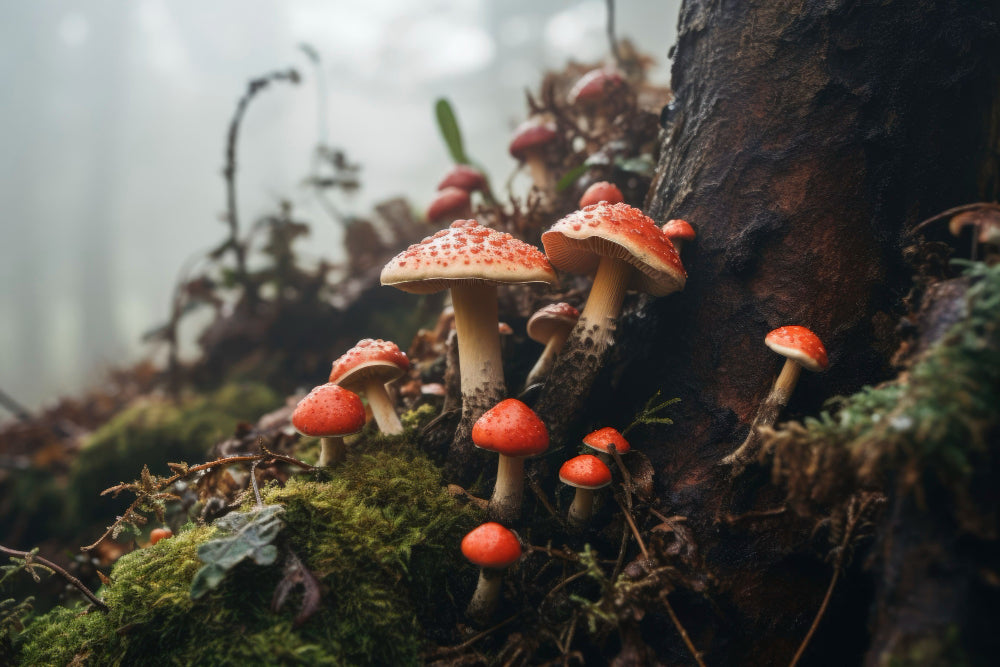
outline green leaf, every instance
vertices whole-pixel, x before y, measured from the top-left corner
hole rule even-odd
[[[568,188],[581,176],[587,171],[588,165],[584,163],[576,166],[567,171],[559,180],[556,186],[556,192],[563,192]]]
[[[197,554],[200,560],[206,564],[193,577],[190,593],[192,599],[197,599],[214,589],[223,581],[227,572],[248,557],[260,566],[274,564],[278,554],[277,546],[271,544],[285,525],[278,516],[285,511],[281,505],[270,505],[245,512],[236,512],[226,515],[215,522],[216,527],[229,535],[207,541],[198,547]]]
[[[435,113],[439,129],[453,160],[460,164],[468,164],[470,161],[465,153],[460,129],[453,109],[449,101],[444,98],[439,98],[435,104]]]

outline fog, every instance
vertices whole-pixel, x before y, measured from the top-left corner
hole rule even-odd
[[[244,226],[286,198],[295,204],[297,216],[312,223],[313,235],[299,246],[307,257],[338,258],[341,230],[302,185],[319,133],[363,165],[361,191],[337,204],[347,212],[364,214],[375,201],[404,194],[418,207],[427,204],[449,160],[434,123],[433,101],[443,95],[453,102],[464,132],[468,152],[497,179],[505,180],[516,165],[506,154],[507,133],[525,116],[524,88],[537,86],[544,68],[607,58],[604,2],[493,0],[331,2],[315,0],[111,0],[101,1],[33,0],[0,6],[0,360],[0,388],[31,409],[92,384],[104,369],[140,359],[148,352],[140,336],[166,319],[171,291],[184,261],[222,241],[227,231],[220,217],[226,199],[221,174],[227,124],[249,78],[293,66],[304,76],[300,86],[274,85],[253,102],[245,118],[239,148],[239,205]],[[673,44],[679,0],[667,2],[617,2],[617,32],[657,59],[656,82],[668,80],[667,49]],[[298,45],[310,43],[321,56],[326,113],[319,119],[316,70]]]

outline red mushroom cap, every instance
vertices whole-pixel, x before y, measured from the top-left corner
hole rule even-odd
[[[545,425],[529,407],[517,399],[505,399],[484,413],[473,426],[472,435],[473,443],[478,447],[512,457],[526,457],[540,454],[547,450],[549,445],[549,436]]]
[[[483,568],[496,569],[503,569],[517,562],[521,556],[521,547],[516,535],[511,531],[500,524],[495,522],[487,522],[470,531],[461,541],[461,549],[463,554],[470,562]]]
[[[812,331],[805,327],[797,325],[791,325],[778,328],[768,333],[765,339],[765,344],[771,349],[779,354],[795,361],[808,370],[817,372],[826,370],[829,366],[827,353],[822,342]]]
[[[463,164],[455,164],[447,173],[437,187],[438,191],[446,188],[453,187],[461,189],[469,193],[479,190],[485,190],[487,185],[485,177],[479,170],[471,166]]]
[[[449,288],[451,281],[485,281],[493,283],[517,283],[540,282],[551,284],[556,283],[556,276],[544,254],[534,247],[507,234],[483,226],[474,220],[454,221],[449,228],[440,231],[403,251],[387,263],[381,272],[381,285],[390,285],[411,293],[426,294]]]
[[[440,222],[451,219],[466,217],[471,213],[471,203],[469,194],[466,190],[455,187],[447,187],[440,190],[428,208],[426,214],[427,219],[431,221]]]
[[[328,437],[346,435],[359,431],[365,424],[365,410],[360,398],[354,393],[336,384],[328,383],[315,388],[297,404],[292,416],[292,425],[299,433],[308,436]]]
[[[574,84],[568,95],[568,100],[571,105],[602,102],[606,95],[623,83],[622,75],[613,69],[593,69],[585,74]]]
[[[154,528],[150,534],[150,544],[153,545],[157,544],[161,540],[171,538],[173,535],[172,531],[168,528]]]
[[[594,455],[584,454],[575,457],[564,462],[559,471],[559,480],[572,487],[594,490],[608,485],[611,481],[611,472],[607,465]]]
[[[665,236],[670,239],[678,239],[682,241],[690,241],[694,239],[696,235],[694,228],[686,221],[682,219],[672,219],[663,225],[661,229]]]
[[[591,448],[605,453],[609,453],[609,445],[614,444],[617,452],[622,455],[630,450],[630,446],[627,440],[622,436],[620,432],[611,427],[604,427],[593,432],[584,437],[582,441],[587,446]]]
[[[542,241],[547,255],[553,266],[572,273],[589,274],[596,272],[601,256],[612,256],[631,264],[635,269],[629,289],[640,290],[656,296],[662,296],[683,289],[687,275],[676,249],[652,220],[638,209],[623,203],[598,203],[567,215],[542,234]]]
[[[531,119],[516,127],[509,148],[510,155],[519,160],[525,160],[530,152],[536,151],[549,144],[557,137],[556,127],[553,123],[545,122],[535,119]]]
[[[589,186],[582,196],[579,202],[579,207],[584,208],[587,206],[597,204],[603,201],[611,204],[624,202],[623,194],[617,186],[607,181],[598,181]]]
[[[347,387],[362,385],[367,378],[376,377],[384,383],[388,383],[402,376],[409,368],[410,364],[406,355],[394,342],[377,339],[362,339],[351,349],[334,362],[328,381]]]
[[[567,303],[560,302],[545,306],[534,313],[528,321],[526,329],[528,335],[531,339],[544,344],[560,329],[568,330],[575,326],[580,314],[578,309]]]

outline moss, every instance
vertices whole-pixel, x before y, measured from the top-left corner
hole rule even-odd
[[[218,589],[195,601],[188,594],[192,578],[200,566],[196,548],[216,532],[212,527],[188,527],[175,537],[122,557],[111,572],[111,583],[99,591],[112,610],[108,615],[59,608],[31,622],[21,637],[21,660],[26,664],[67,664],[78,655],[85,664],[243,665],[263,662],[285,664],[417,664],[426,622],[452,603],[442,599],[449,573],[463,566],[457,544],[476,519],[469,509],[459,507],[443,489],[439,471],[403,438],[375,438],[357,443],[347,461],[325,482],[310,474],[292,478],[284,487],[270,486],[263,490],[265,502],[284,505],[286,526],[279,538],[280,548],[293,550],[324,585],[321,609],[298,628],[292,626],[298,602],[294,597],[278,614],[270,611],[270,600],[283,572],[280,564],[265,568],[246,563],[236,567]]]
[[[920,638],[911,638],[903,644],[895,649],[893,653],[880,657],[879,664],[888,667],[913,667],[935,665],[954,667],[962,667],[973,664],[961,644],[961,632],[957,626],[950,626],[943,632]]]
[[[239,420],[255,420],[261,414],[281,404],[281,399],[275,393],[260,385],[232,385],[227,385],[210,395],[184,399],[178,405],[163,399],[144,399],[122,412],[94,433],[85,443],[70,472],[67,504],[70,512],[69,525],[87,523],[112,517],[121,504],[111,499],[97,497],[102,490],[120,481],[133,479],[145,463],[153,470],[163,469],[168,461],[199,461],[204,459],[211,446],[232,433]]]

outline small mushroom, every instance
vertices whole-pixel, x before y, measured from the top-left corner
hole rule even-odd
[[[402,425],[387,391],[386,386],[406,373],[410,366],[408,358],[395,343],[378,339],[363,339],[333,363],[329,381],[349,389],[366,397],[380,431],[387,434],[398,434],[403,432]]]
[[[723,460],[723,465],[734,465],[733,474],[737,474],[757,455],[760,444],[759,428],[773,425],[781,411],[787,404],[803,368],[815,372],[825,371],[829,366],[827,353],[823,344],[816,334],[804,326],[793,325],[781,327],[771,331],[765,338],[765,344],[776,353],[786,357],[786,361],[770,392],[761,405],[751,426],[749,434],[739,448]]]
[[[568,460],[562,465],[559,471],[559,481],[577,489],[567,516],[569,523],[575,527],[581,527],[587,524],[592,514],[594,491],[610,484],[612,476],[609,467],[597,457],[589,454],[583,454]]]
[[[365,423],[365,409],[359,396],[344,388],[332,383],[317,386],[297,404],[292,416],[292,425],[301,435],[321,437],[321,454],[317,465],[321,467],[341,463],[346,456],[346,449],[342,437],[360,431]]]
[[[568,95],[568,102],[572,106],[582,109],[585,114],[594,118],[593,131],[597,133],[603,131],[608,121],[603,114],[606,101],[624,85],[624,81],[620,73],[613,69],[605,68],[599,68],[587,72],[574,84]]]
[[[503,571],[520,560],[522,552],[518,538],[514,533],[498,523],[487,522],[472,530],[462,539],[461,548],[463,555],[471,562],[481,568],[477,586],[466,611],[467,615],[479,624],[487,621],[495,610],[499,596]]]
[[[154,528],[150,533],[150,544],[153,545],[157,544],[161,540],[170,538],[173,536],[173,532],[168,527]]]
[[[615,185],[606,181],[599,181],[590,185],[581,197],[579,204],[579,208],[584,208],[588,206],[604,202],[611,204],[624,202],[624,197],[620,189]]]
[[[439,191],[427,210],[426,215],[428,222],[445,223],[459,219],[472,218],[471,198],[468,191],[455,187],[447,187]]]
[[[509,147],[510,154],[520,162],[528,165],[534,185],[538,189],[548,191],[552,186],[552,175],[546,164],[546,154],[557,138],[556,128],[554,124],[537,119],[530,119],[516,128]]]
[[[694,240],[696,233],[693,227],[687,221],[680,219],[672,219],[663,225],[661,229],[666,237],[670,239],[678,253],[680,253],[683,243]]]
[[[549,437],[545,425],[529,407],[517,399],[506,399],[484,413],[473,426],[472,439],[476,447],[497,453],[499,457],[497,477],[489,508],[490,517],[511,524],[519,517],[523,497],[524,475],[524,458],[544,453],[549,447]]]
[[[526,387],[544,381],[569,334],[579,319],[579,310],[567,303],[561,302],[548,305],[535,312],[528,321],[526,329],[528,335],[531,339],[544,345],[544,350],[529,373],[525,382]]]
[[[617,454],[624,454],[630,451],[630,446],[628,442],[620,432],[611,427],[604,427],[588,434],[582,440],[583,444],[587,447],[598,452],[598,456],[606,463],[610,463],[612,457],[610,453],[612,444],[615,448]]]
[[[437,189],[440,191],[450,187],[458,188],[465,191],[470,194],[478,190],[479,191],[485,192],[487,188],[487,182],[485,176],[477,169],[468,165],[462,164],[456,164],[448,171],[442,180],[438,185]]]

